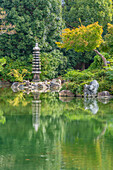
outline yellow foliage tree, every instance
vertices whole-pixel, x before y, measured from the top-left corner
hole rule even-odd
[[[63,42],[57,42],[55,43],[59,46],[58,47],[62,48],[66,48],[67,50],[72,49],[73,49],[77,52],[92,51],[92,50],[96,52],[102,59],[104,63],[104,66],[107,66],[107,62],[105,57],[100,53],[99,52],[99,51],[95,49],[98,48],[103,41],[102,36],[103,30],[102,26],[99,25],[97,21],[96,23],[88,25],[89,26],[84,26],[82,25],[78,27],[80,28],[75,28],[71,30],[68,28],[67,28],[63,30],[61,35],[62,41]]]
[[[26,74],[29,73],[27,69],[23,69],[21,73],[20,73],[18,69],[16,70],[17,69],[12,69],[10,73],[9,74],[9,75],[14,76],[16,81],[23,82],[23,80]]]

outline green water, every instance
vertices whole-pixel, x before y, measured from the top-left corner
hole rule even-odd
[[[50,94],[41,94],[40,96],[32,94],[14,93],[9,89],[0,89],[0,170],[80,170],[113,170],[113,100],[111,100],[107,103],[104,101],[93,101],[89,100],[84,102],[84,99],[75,98],[69,101],[66,99],[59,99],[57,94],[52,93]]]

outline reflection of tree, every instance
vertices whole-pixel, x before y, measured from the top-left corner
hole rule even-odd
[[[21,102],[22,106],[26,106],[29,102],[27,101],[26,100],[24,96],[24,93],[22,92],[18,92],[20,93],[16,93],[15,98],[13,100],[9,99],[8,102],[13,106],[19,106],[19,105]]]
[[[4,124],[6,121],[5,117],[3,116],[3,112],[0,108],[0,123]]]
[[[10,105],[7,101],[4,105],[0,105],[4,113],[6,113],[7,122],[4,127],[0,125],[0,161],[4,160],[0,167],[2,169],[22,169],[20,168],[31,170],[31,168],[40,170],[51,169],[57,170],[58,169],[84,169],[84,167],[87,169],[93,169],[101,167],[109,170],[112,165],[113,153],[113,147],[112,142],[108,142],[109,134],[107,129],[103,138],[99,138],[99,140],[95,140],[99,135],[104,133],[106,120],[113,118],[112,114],[107,116],[108,110],[107,112],[103,104],[99,103],[99,107],[103,107],[103,115],[99,110],[98,114],[94,115],[89,112],[82,109],[84,105],[83,99],[76,99],[68,103],[64,103],[58,100],[55,96],[47,98],[40,97],[42,101],[40,115],[40,125],[38,128],[38,132],[35,131],[32,125],[32,108],[30,104],[32,97],[29,97],[29,100],[24,96],[25,100],[29,103],[29,105],[17,104],[18,107]],[[12,97],[12,101],[14,101],[15,95]],[[39,100],[36,96],[35,101]],[[19,101],[23,100],[21,96]],[[110,108],[110,102],[107,107]],[[108,161],[109,162],[108,169],[107,167]]]
[[[94,168],[98,166],[100,157],[100,155],[102,156],[101,143],[99,140],[94,142],[93,138],[99,134],[102,126],[99,122],[95,121],[71,121],[66,121],[64,116],[59,117],[45,116],[40,116],[40,126],[37,134],[33,129],[31,120],[32,116],[31,115],[21,116],[17,113],[18,114],[11,117],[7,116],[8,121],[6,125],[0,129],[0,141],[2,145],[0,145],[0,155],[3,155],[5,164],[2,164],[2,169],[10,167],[10,169],[20,169],[19,164],[25,169],[31,170],[33,166],[33,170],[37,169],[42,170],[49,168],[50,169],[62,169],[62,164],[64,161],[67,168],[81,167],[79,168],[87,167],[91,168],[91,166]],[[97,129],[98,133],[94,131]],[[104,161],[104,157],[102,157],[103,161]],[[10,159],[9,157],[10,152]]]

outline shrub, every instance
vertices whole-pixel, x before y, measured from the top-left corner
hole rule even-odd
[[[64,55],[63,57],[63,53],[62,53],[58,50],[53,50],[52,52],[48,53],[42,53],[40,54],[42,66],[41,72],[42,70],[41,76],[41,80],[50,79],[57,77],[59,75],[61,75],[65,73],[66,63],[67,63],[67,59]]]
[[[99,70],[101,69],[90,70],[88,69],[80,72],[79,70],[73,70],[69,71],[65,74],[64,79],[68,80],[68,82],[64,83],[64,86],[63,84],[62,89],[65,89],[70,90],[74,93],[84,94],[83,93],[84,85],[87,84],[88,84],[92,81],[96,79],[97,80],[99,84],[99,88],[98,91],[109,91],[112,95],[113,91],[112,86],[113,75],[111,70],[111,72],[106,70],[107,69],[103,69]],[[108,75],[109,73],[109,77]]]
[[[99,55],[96,55],[94,58],[94,62],[92,63],[91,64],[88,69],[89,70],[99,69],[103,68],[104,63],[103,62]],[[109,54],[107,53],[100,53],[108,60],[112,59],[111,58]]]

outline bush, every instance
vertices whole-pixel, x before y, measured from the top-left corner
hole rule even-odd
[[[89,84],[92,81],[96,79],[97,80],[99,84],[99,88],[98,91],[109,91],[112,95],[113,91],[113,87],[112,82],[113,76],[111,72],[106,70],[107,69],[103,69],[99,70],[101,69],[90,70],[88,69],[80,72],[79,70],[72,70],[67,72],[64,77],[65,80],[68,80],[68,82],[64,83],[62,87],[62,89],[65,89],[70,90],[74,93],[76,93],[83,94],[84,86],[85,84]],[[109,73],[109,77],[108,75]]]
[[[52,52],[48,53],[42,53],[40,54],[42,66],[40,67],[42,67],[41,72],[42,72],[41,75],[41,80],[50,79],[57,77],[59,75],[61,75],[65,73],[65,70],[67,62],[67,59],[64,55],[63,57],[63,53],[62,53],[58,50],[53,50]]]
[[[91,64],[88,69],[89,70],[99,69],[103,68],[104,63],[103,62],[100,56],[98,55],[97,54],[94,58],[94,62],[92,63]],[[112,59],[111,58],[109,54],[107,53],[100,53],[108,60]]]
[[[53,50],[52,52],[46,53],[42,53],[40,54],[41,62],[41,66],[42,66],[41,70],[41,74],[40,76],[42,81],[46,79],[50,79],[55,78],[60,75],[64,74],[65,72],[67,62],[67,58],[58,50]],[[33,56],[31,55],[27,62],[21,58],[16,59],[12,59],[8,57],[5,57],[6,61],[6,66],[5,64],[4,69],[1,73],[1,79],[3,79],[12,82],[16,81],[16,79],[15,77],[10,75],[9,73],[13,70],[18,70],[20,74],[22,74],[22,70],[25,69],[28,71],[28,72],[24,78],[25,79],[32,80],[33,76],[32,71],[32,60]],[[15,57],[13,56],[13,58],[17,58]]]
[[[12,77],[9,73],[12,72],[10,71],[14,69],[19,70],[20,74],[21,74],[23,69],[29,70],[28,71],[28,72],[24,78],[24,79],[28,79],[32,80],[32,73],[31,75],[32,71],[32,65],[31,63],[27,63],[27,67],[26,64],[26,62],[19,59],[14,60],[9,58],[10,57],[5,57],[6,61],[6,65],[5,65],[3,70],[1,71],[0,76],[1,74],[0,78],[6,81],[8,81],[12,82],[16,81],[16,79],[13,75]],[[32,59],[31,60],[32,62]]]

